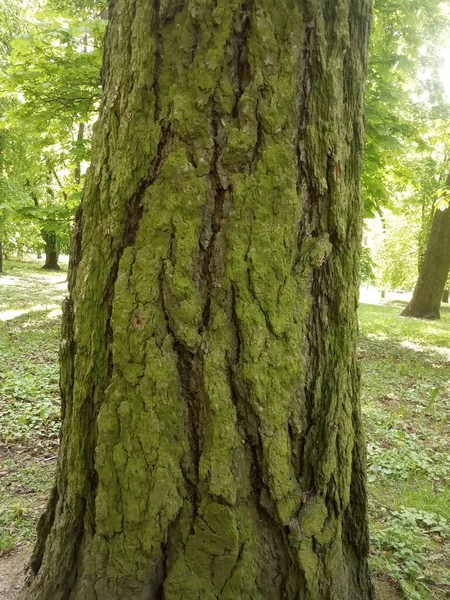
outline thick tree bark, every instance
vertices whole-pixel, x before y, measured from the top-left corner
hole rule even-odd
[[[402,313],[402,316],[433,320],[440,319],[440,307],[444,289],[447,282],[450,266],[450,207],[445,210],[437,210],[434,215],[430,235],[418,280],[411,300]]]
[[[45,263],[42,268],[48,270],[60,270],[60,267],[58,263],[59,254],[58,250],[57,237],[55,232],[53,231],[43,229],[41,232],[41,235],[45,243]]]
[[[57,484],[39,528],[26,600],[232,600],[366,600],[374,598],[367,565],[368,543],[365,482],[365,447],[360,416],[359,375],[356,357],[358,281],[362,210],[359,183],[363,150],[363,102],[370,1],[225,0],[185,1],[118,0],[112,4],[106,44],[103,105],[94,136],[93,159],[74,232],[69,279],[70,297],[65,303],[61,357],[62,431]]]

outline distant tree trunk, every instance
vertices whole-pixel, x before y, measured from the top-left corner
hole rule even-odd
[[[434,215],[430,235],[418,280],[411,300],[402,313],[402,316],[434,320],[440,319],[440,308],[442,295],[447,281],[450,268],[450,207],[445,210],[437,210]]]
[[[449,288],[445,289],[444,290],[442,297],[442,302],[445,303],[449,303]]]
[[[424,259],[428,241],[430,236],[431,229],[435,212],[435,206],[433,201],[430,206],[430,201],[427,202],[423,200],[421,208],[422,212],[421,219],[421,228],[419,233],[418,246],[418,273],[420,274]]]
[[[76,184],[79,184],[81,181],[81,162],[82,161],[78,160],[75,167],[74,174],[74,179]],[[84,138],[85,124],[83,123],[79,123],[77,137],[77,143],[80,144],[83,142]]]
[[[48,270],[60,270],[60,267],[58,263],[59,254],[56,234],[54,231],[46,230],[42,230],[41,235],[45,243],[45,265],[41,268]]]
[[[4,254],[3,247],[4,225],[4,219],[3,215],[0,214],[0,274],[4,274],[3,267]]]
[[[41,249],[39,249],[36,251],[36,255],[38,260],[42,258],[42,253]]]
[[[367,600],[374,598],[367,565],[368,537],[366,517],[365,444],[361,423],[356,339],[362,204],[359,184],[364,143],[363,100],[371,3],[365,0],[342,0],[337,4],[317,1],[271,0],[157,1],[123,0],[111,3],[104,69],[104,99],[93,142],[93,159],[74,230],[69,278],[70,298],[65,302],[61,351],[62,430],[57,483],[39,527],[26,600]]]

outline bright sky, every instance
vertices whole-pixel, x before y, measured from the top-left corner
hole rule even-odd
[[[447,97],[450,101],[450,40],[449,40],[446,47],[444,47],[442,51],[443,63],[441,71],[441,75],[442,81],[447,93]],[[446,16],[450,11],[450,4],[447,2],[443,2],[439,5],[442,11]]]
[[[441,73],[442,80],[446,90],[448,99],[450,100],[450,41],[447,46],[447,47],[443,48],[443,63]]]

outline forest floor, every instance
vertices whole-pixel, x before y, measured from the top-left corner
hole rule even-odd
[[[444,600],[450,597],[450,308],[443,308],[441,322],[426,322],[398,317],[403,303],[390,301],[384,304],[360,304],[361,333],[359,353],[362,370],[363,409],[367,432],[369,464],[368,476],[372,548],[371,561],[380,600]],[[5,269],[9,274],[0,278],[0,600],[14,600],[23,581],[23,570],[34,539],[36,522],[45,505],[55,471],[59,423],[58,388],[58,344],[61,301],[66,292],[66,273],[44,272],[37,262],[5,261]]]

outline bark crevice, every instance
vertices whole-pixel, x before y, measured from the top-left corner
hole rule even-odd
[[[154,99],[154,121],[159,122],[161,110],[160,103],[160,91],[159,80],[163,67],[163,39],[160,24],[160,16],[161,0],[153,0],[153,14],[154,22],[152,28],[155,41],[155,57],[153,73],[153,81],[152,88]]]
[[[252,81],[252,76],[251,69],[248,58],[248,43],[251,32],[251,16],[253,8],[253,0],[245,0],[242,5],[240,13],[236,13],[240,19],[240,23],[235,25],[235,32],[231,41],[232,52],[231,69],[234,82],[234,100],[231,114],[234,119],[238,118],[239,114],[239,103],[244,93]]]

